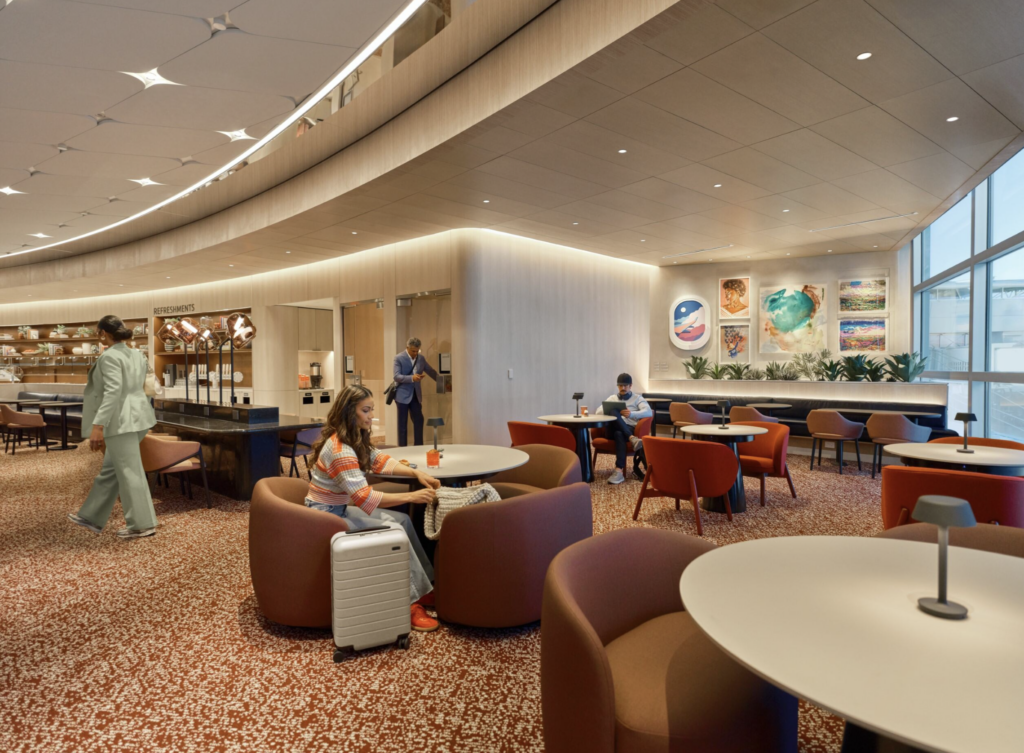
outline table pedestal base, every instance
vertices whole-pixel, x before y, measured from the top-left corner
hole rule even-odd
[[[843,738],[841,753],[925,753],[921,749],[881,736],[876,733],[846,721]]]
[[[732,514],[746,512],[746,499],[742,473],[739,463],[739,455],[738,444],[733,437],[724,437],[718,438],[713,435],[700,435],[700,439],[720,442],[727,445],[736,454],[738,467],[736,481],[729,491],[728,497]],[[702,497],[700,502],[702,509],[713,512],[726,514],[725,497],[706,498]]]
[[[577,455],[580,461],[582,478],[584,482],[590,483],[594,480],[591,458],[591,451],[589,439],[589,427],[585,426],[573,426],[569,427],[575,437]]]

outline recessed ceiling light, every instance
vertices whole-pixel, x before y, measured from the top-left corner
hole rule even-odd
[[[714,184],[715,189],[716,188],[718,188],[722,187],[722,184],[718,183],[720,184]]]
[[[748,259],[752,257],[748,256],[750,255],[746,256],[747,259],[748,257]]]
[[[8,195],[19,194],[23,194],[24,192],[17,191],[8,186],[9,187],[0,188],[0,193]]]
[[[128,179],[132,182],[136,182],[141,186],[160,185],[164,185],[156,182],[147,177],[142,179]]]
[[[160,75],[155,67],[150,71],[141,73],[127,72],[121,71],[125,74],[134,77],[143,82],[146,89],[156,85],[173,85],[180,86],[184,85],[169,80]]]
[[[483,203],[490,203],[490,200],[483,200]]]
[[[233,268],[236,265],[230,264],[228,266]]]
[[[790,253],[788,252],[787,251],[786,256],[790,256]]]
[[[32,297],[32,294],[28,294],[27,297]]]
[[[954,122],[958,121],[959,118],[956,116],[951,116],[946,119],[947,122]]]
[[[285,253],[287,254],[291,254],[291,251],[290,250],[286,250]]]
[[[164,278],[167,279],[168,279],[168,280],[172,278],[168,276]]]
[[[832,253],[832,249],[828,249],[827,251],[828,253]]]
[[[786,213],[790,212],[790,209],[785,209],[784,208],[783,213]]]
[[[579,222],[574,222],[572,223],[574,226],[579,224]]]
[[[640,241],[641,243],[646,242],[645,239],[640,239]]]
[[[619,154],[623,154],[627,153],[627,150],[625,149],[622,149],[618,150],[618,152]]]
[[[255,140],[255,137],[248,135],[244,128],[239,130],[227,132],[221,131],[217,132],[227,136],[228,136],[231,142],[239,140]]]
[[[123,284],[119,284],[119,287],[123,287],[124,286]]]
[[[673,264],[678,264],[678,262],[673,262]]]
[[[872,57],[872,53],[868,52],[865,52],[858,55],[857,56],[857,60],[864,60],[868,59]]]
[[[874,245],[873,248],[878,248],[878,246],[876,245]]]
[[[713,261],[713,259],[709,258],[708,260],[709,262]]]
[[[36,233],[32,234],[28,234],[32,237],[41,238],[47,238],[51,237],[51,236],[41,233]]]

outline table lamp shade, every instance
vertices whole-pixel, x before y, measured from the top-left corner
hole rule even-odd
[[[952,527],[972,527],[976,525],[976,520],[969,503],[963,499],[939,495],[926,495],[919,497],[912,515],[913,519],[945,528]]]
[[[572,398],[574,400],[578,400],[583,399],[585,393],[581,392],[574,392]]]
[[[229,316],[227,322],[227,333],[233,344],[234,348],[239,349],[243,348],[256,337],[256,328],[249,316],[243,313],[236,312]]]
[[[429,417],[426,422],[428,426],[435,427],[440,427],[445,425],[443,417]]]
[[[717,407],[722,410],[728,410],[731,406],[730,401],[726,400],[719,400],[717,403]]]
[[[973,422],[977,421],[976,415],[970,412],[961,412],[956,414],[955,419],[956,421],[969,422]]]

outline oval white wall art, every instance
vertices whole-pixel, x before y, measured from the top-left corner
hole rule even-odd
[[[702,348],[708,341],[710,337],[709,311],[707,302],[703,298],[693,295],[684,295],[675,299],[670,309],[670,339],[673,345],[682,350],[690,351]]]

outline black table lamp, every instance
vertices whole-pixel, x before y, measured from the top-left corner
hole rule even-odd
[[[584,392],[574,392],[572,397],[576,402],[576,412],[574,417],[580,417],[579,402],[584,396]]]
[[[974,451],[968,447],[969,423],[972,422],[977,421],[977,417],[972,412],[961,412],[956,414],[955,419],[957,421],[962,421],[964,424],[964,430],[963,435],[964,443],[963,448],[956,450],[961,453],[973,453]]]
[[[721,417],[722,421],[720,429],[725,430],[728,428],[726,424],[726,410],[730,409],[731,406],[729,400],[720,400],[717,402],[717,406],[721,411]]]
[[[977,524],[969,503],[965,500],[957,498],[937,495],[925,495],[918,499],[912,515],[914,519],[922,522],[935,524],[938,528],[939,563],[938,586],[938,598],[923,597],[918,600],[919,609],[927,614],[946,619],[964,619],[969,611],[961,604],[947,600],[948,538],[948,527],[972,527]]]
[[[427,425],[433,428],[433,442],[434,450],[438,450],[437,441],[437,435],[438,427],[445,426],[443,417],[431,417],[426,420]]]

